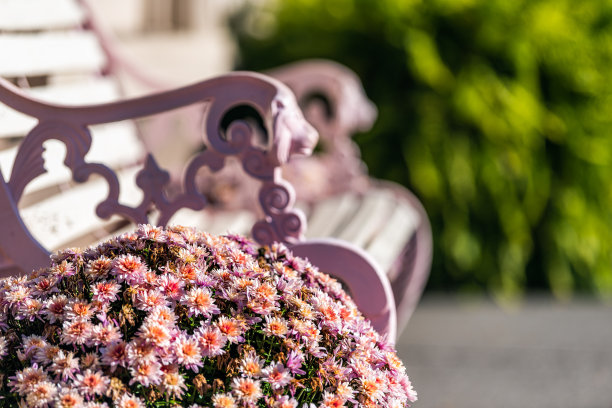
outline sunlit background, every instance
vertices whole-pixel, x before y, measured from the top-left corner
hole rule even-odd
[[[425,297],[397,346],[421,398],[415,407],[612,407],[612,309],[607,305],[612,293],[612,136],[610,128],[612,101],[612,4],[602,1],[408,0],[162,1],[112,1],[93,3],[102,21],[109,25],[132,57],[157,75],[179,85],[233,69],[263,70],[306,58],[328,58],[346,65],[358,74],[380,114],[372,130],[355,136],[371,175],[403,184],[422,200],[432,223],[435,247],[434,262]]]

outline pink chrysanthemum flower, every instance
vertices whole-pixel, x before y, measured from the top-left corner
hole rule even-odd
[[[176,225],[169,228],[174,231],[181,234],[186,243],[190,244],[188,245],[192,245],[197,241],[199,236],[195,228],[191,227],[183,226]]]
[[[293,378],[290,373],[285,366],[281,363],[276,363],[265,368],[262,372],[263,377],[268,384],[274,389],[278,389],[282,388],[291,382]]]
[[[125,393],[115,404],[116,408],[147,408],[143,401],[139,398],[128,393]]]
[[[165,295],[160,291],[156,289],[152,289],[148,290],[144,289],[137,292],[133,300],[134,307],[140,310],[150,312],[156,308],[168,306],[169,302]]]
[[[100,371],[93,371],[89,369],[81,374],[77,374],[75,383],[78,388],[80,392],[87,396],[104,395],[110,383],[110,379],[106,376]]]
[[[189,316],[197,316],[201,315],[205,317],[211,317],[212,315],[220,313],[220,309],[216,305],[211,293],[208,289],[197,287],[186,292],[181,299],[182,304],[187,308]]]
[[[141,326],[138,332],[138,336],[146,342],[156,346],[164,348],[169,346],[172,339],[172,334],[169,326],[164,325],[154,322],[147,322]]]
[[[230,342],[235,343],[244,341],[244,338],[242,337],[243,331],[243,327],[241,322],[236,319],[230,318],[226,316],[221,316],[216,322],[217,327],[227,338]]]
[[[195,334],[200,346],[203,356],[208,357],[215,357],[224,354],[225,351],[223,349],[227,342],[227,337],[216,327],[200,327]]]
[[[35,365],[34,366],[25,368],[23,370],[16,372],[15,376],[9,377],[9,381],[8,383],[12,391],[16,392],[23,396],[25,396],[31,390],[33,386],[41,382],[48,380],[47,374],[42,369]]]
[[[74,353],[70,352],[66,352],[61,349],[53,359],[52,363],[49,368],[50,371],[63,381],[67,381],[69,377],[70,378],[74,378],[74,373],[78,371],[79,367],[79,359],[75,357]]]
[[[112,265],[112,261],[104,256],[100,256],[102,257],[93,260],[86,266],[85,272],[87,275],[97,279],[105,278],[110,272]]]
[[[212,403],[214,408],[237,408],[238,406],[235,398],[231,394],[225,393],[215,394],[212,398]]]
[[[107,346],[112,343],[119,341],[122,337],[119,327],[112,323],[107,321],[107,322],[98,324],[92,327],[90,339],[91,339],[91,343],[95,346]]]
[[[350,401],[352,402],[354,401],[355,391],[352,387],[349,382],[345,381],[341,382],[339,382],[337,386],[335,391],[335,395],[346,401]]]
[[[89,343],[93,327],[92,323],[88,321],[84,320],[74,320],[72,321],[65,321],[63,324],[63,328],[61,336],[62,343],[70,345],[85,345]]]
[[[68,320],[89,320],[92,316],[94,311],[90,303],[82,300],[75,301],[69,302],[65,309],[65,318]]]
[[[165,231],[161,228],[149,225],[146,225],[138,230],[137,235],[142,238],[146,240],[156,241],[154,242],[162,243],[166,241],[166,235]]]
[[[110,372],[114,372],[116,368],[121,367],[125,367],[127,363],[127,344],[123,341],[119,341],[109,345],[108,347],[102,349],[102,363],[109,367]]]
[[[173,327],[177,321],[177,317],[175,313],[170,308],[166,307],[159,307],[150,312],[150,314],[145,318],[145,323],[155,323],[169,327]]]
[[[263,329],[264,333],[270,336],[275,336],[279,337],[284,338],[289,329],[286,320],[282,318],[276,317],[265,316],[265,324]]]
[[[264,297],[254,297],[249,300],[247,304],[250,309],[255,313],[264,316],[271,314],[279,310],[278,303],[268,298]]]
[[[157,350],[155,346],[147,342],[143,339],[139,337],[135,337],[126,347],[127,359],[129,365],[134,365],[139,362],[146,361],[154,361],[158,360]]]
[[[56,321],[60,321],[64,319],[65,311],[68,304],[68,298],[64,295],[55,295],[51,298],[45,302],[45,307],[42,313],[48,318],[50,323],[54,323]]]
[[[240,372],[244,375],[250,377],[259,377],[262,373],[264,361],[254,352],[250,352],[241,360],[240,365]]]
[[[255,297],[265,298],[273,302],[277,300],[279,296],[276,289],[272,284],[268,283],[262,283],[256,280],[256,283],[249,292]]]
[[[203,365],[202,358],[202,353],[197,339],[190,336],[180,335],[173,344],[173,347],[175,351],[176,360],[178,364],[186,368],[195,372],[198,372]]]
[[[57,346],[48,344],[42,348],[39,348],[36,353],[32,358],[33,362],[42,364],[46,365],[50,364],[53,360],[58,354],[61,349]]]
[[[121,285],[116,282],[110,281],[102,281],[94,284],[92,288],[92,300],[96,301],[103,304],[107,304],[115,301],[118,299],[118,295],[121,289]]]
[[[199,268],[192,263],[195,262],[195,257],[185,249],[179,251],[179,258],[182,253],[182,258],[183,265],[179,266],[178,271],[178,276],[184,281],[190,283],[194,283],[197,279],[200,272]]]
[[[75,266],[70,262],[69,262],[65,260],[58,264],[56,265],[51,268],[51,271],[56,277],[61,278],[65,278],[74,275],[76,272]]]
[[[174,368],[168,371],[165,371],[161,384],[161,388],[163,392],[167,393],[169,397],[174,398],[181,398],[185,393],[187,389],[184,378],[179,372],[178,368]]]
[[[323,394],[323,400],[321,404],[320,403],[319,408],[341,408],[345,406],[345,400],[339,396],[333,393],[326,391]]]
[[[166,274],[158,278],[157,284],[162,292],[170,299],[175,301],[180,299],[185,293],[184,288],[186,284],[184,280],[182,280],[178,277],[172,274]]]
[[[322,325],[334,330],[338,330],[342,323],[339,312],[339,308],[336,307],[333,301],[325,296],[321,292],[321,296],[313,298],[315,310],[316,310],[321,318]]]
[[[60,408],[81,408],[84,402],[83,398],[80,395],[76,390],[68,389],[61,389],[55,400],[55,407]]]
[[[230,286],[238,292],[244,292],[245,296],[246,296],[248,290],[256,285],[256,280],[250,278],[244,277],[231,276],[232,284],[232,286]]]
[[[130,373],[132,377],[129,384],[138,383],[145,387],[149,387],[151,385],[158,385],[162,380],[163,373],[161,369],[161,364],[155,360],[137,360],[130,367]]]
[[[246,403],[255,403],[263,396],[260,385],[260,381],[248,378],[234,378],[232,381],[232,387],[233,391],[238,398]]]
[[[4,294],[4,298],[3,300],[8,306],[12,308],[16,308],[23,302],[30,297],[32,293],[32,289],[26,287],[22,285],[15,285],[10,287],[10,289]]]
[[[179,227],[163,228],[141,226],[135,233],[127,233],[86,250],[66,250],[53,255],[50,268],[37,270],[27,277],[0,279],[0,370],[8,378],[0,388],[4,406],[111,408],[145,408],[145,399],[165,408],[173,406],[232,408],[262,404],[275,408],[322,408],[362,407],[406,408],[417,396],[391,344],[373,330],[338,283],[279,244],[259,249],[247,239],[236,235],[216,236]]]
[[[287,395],[283,395],[283,396],[278,397],[274,400],[273,407],[276,408],[296,408],[298,404],[297,400],[294,398]]]
[[[183,248],[187,245],[183,237],[180,233],[175,232],[171,230],[166,231],[167,237],[167,241],[169,246],[179,247]]]
[[[314,343],[318,343],[321,339],[320,331],[315,325],[312,321],[293,320],[292,324],[294,332],[299,338],[303,338],[310,344]]]
[[[363,377],[359,379],[361,390],[366,397],[371,400],[375,402],[380,401],[383,397],[383,393],[382,384],[379,378],[373,373],[368,373]]]
[[[56,293],[60,290],[56,287],[58,278],[54,276],[46,276],[37,278],[34,286],[32,291],[33,295],[43,296],[47,296],[52,293]]]
[[[129,285],[136,285],[143,282],[143,275],[147,268],[146,266],[139,257],[132,255],[122,255],[114,260],[112,264],[111,274],[120,282],[125,282]]]
[[[408,377],[405,373],[402,373],[400,379],[401,388],[406,391],[408,400],[411,402],[414,402],[418,400],[418,396],[416,391],[414,390],[411,382]]]
[[[25,358],[29,359],[33,357],[40,349],[44,349],[48,344],[46,340],[42,337],[37,335],[33,335],[29,336],[22,336],[22,347]]]
[[[38,408],[47,407],[54,399],[58,392],[57,385],[49,381],[45,380],[37,383],[30,388],[27,394],[26,398],[26,402],[28,407]]]
[[[19,320],[28,320],[33,321],[39,314],[44,305],[40,300],[32,298],[28,298],[21,302],[17,308],[16,319]]]

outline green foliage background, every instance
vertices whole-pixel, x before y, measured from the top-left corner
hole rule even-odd
[[[262,9],[248,9],[232,18],[241,56],[239,68],[260,70],[305,58],[330,58],[355,69],[379,111],[378,121],[370,132],[356,136],[371,175],[403,183],[421,197],[433,224],[435,245],[434,262],[429,289],[489,290],[500,296],[517,295],[526,288],[551,290],[560,297],[579,291],[612,295],[612,194],[610,188],[612,172],[611,98],[612,92],[612,3],[604,1],[536,0],[286,0],[271,2]]]

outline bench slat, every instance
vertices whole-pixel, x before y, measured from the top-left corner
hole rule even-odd
[[[171,218],[169,222],[169,225],[199,226],[203,226],[210,223],[210,214],[205,211],[196,211],[184,208],[177,211]],[[206,229],[202,229],[203,231],[207,231]]]
[[[388,190],[372,189],[361,201],[358,211],[350,217],[342,230],[335,237],[351,242],[359,247],[363,247],[370,242],[377,232],[384,227],[390,213],[395,205],[395,198]]]
[[[214,234],[222,234],[235,233],[245,235],[249,235],[252,227],[256,220],[255,215],[247,211],[225,211],[221,212],[216,212],[210,215],[210,222],[206,225],[197,226],[204,230]]]
[[[85,14],[75,1],[69,0],[2,0],[0,3],[0,30],[15,31],[29,31],[47,29],[58,29],[63,28],[76,27],[84,21]]]
[[[349,217],[358,209],[360,201],[356,194],[351,193],[347,193],[324,200],[315,204],[310,213],[308,219],[308,226],[306,232],[306,238],[313,238],[334,236],[334,232],[343,225],[347,217]]]
[[[372,255],[379,263],[383,270],[389,271],[393,263],[395,262],[408,241],[415,232],[420,222],[420,216],[416,210],[406,202],[400,201],[391,214],[388,213],[384,228],[380,231],[372,242],[366,247],[366,251]]]
[[[98,72],[105,66],[106,58],[98,40],[93,33],[84,31],[72,31],[70,32],[50,32],[31,34],[0,34],[0,55],[9,57],[0,59],[0,76],[11,77],[33,76],[38,75],[69,74],[88,72]]]
[[[250,235],[250,231],[256,219],[254,214],[244,210],[230,211],[220,211],[210,212],[205,209],[202,211],[195,211],[188,209],[181,209],[172,217],[169,224],[192,226],[199,230],[215,234],[237,233],[244,235]]]

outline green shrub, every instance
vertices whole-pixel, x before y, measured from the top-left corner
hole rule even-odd
[[[434,264],[429,287],[438,289],[487,290],[502,296],[520,294],[525,288],[551,290],[560,297],[577,291],[612,295],[612,194],[609,187],[612,170],[612,137],[610,133],[612,85],[612,4],[603,1],[521,0],[286,0],[269,3],[266,8],[241,12],[232,19],[241,57],[240,68],[259,70],[306,58],[316,57],[334,59],[358,72],[369,96],[379,108],[379,119],[370,132],[356,136],[371,175],[400,182],[414,191],[422,199],[433,224],[435,245]]]

